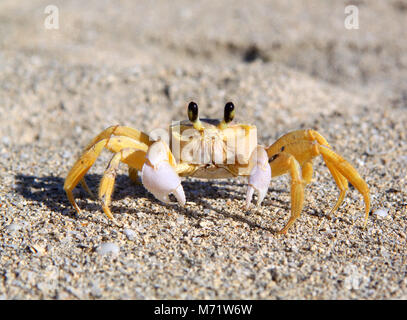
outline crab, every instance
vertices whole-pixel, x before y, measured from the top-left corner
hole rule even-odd
[[[241,176],[248,177],[248,186],[246,196],[245,209],[249,211],[254,194],[257,193],[257,205],[261,204],[266,195],[272,178],[288,173],[291,178],[291,214],[289,220],[278,233],[286,234],[300,215],[303,208],[304,198],[304,187],[311,183],[313,172],[313,159],[320,155],[331,173],[340,192],[336,203],[327,215],[329,216],[337,210],[343,201],[350,183],[362,194],[365,205],[364,228],[366,225],[370,209],[370,199],[368,185],[351,164],[335,152],[321,134],[312,129],[292,131],[284,135],[268,147],[257,144],[257,128],[253,125],[232,123],[236,110],[232,101],[225,104],[223,119],[200,119],[198,115],[198,105],[194,102],[189,102],[187,109],[189,120],[177,121],[170,125],[169,134],[153,139],[145,133],[130,127],[117,125],[105,129],[90,142],[67,175],[64,186],[68,199],[79,214],[80,210],[74,199],[73,190],[79,182],[87,192],[92,193],[85,181],[84,176],[94,163],[104,148],[114,153],[100,181],[98,197],[101,202],[102,208],[107,217],[114,220],[110,209],[111,197],[119,164],[124,162],[129,168],[129,176],[134,181],[140,183],[140,176],[142,185],[159,200],[165,203],[170,203],[170,193],[175,197],[179,205],[183,206],[187,203],[180,177],[190,177],[212,179],[230,178]]]

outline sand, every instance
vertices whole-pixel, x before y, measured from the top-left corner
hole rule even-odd
[[[360,14],[358,31],[344,29],[346,1],[305,1],[290,5],[283,1],[258,1],[249,5],[244,1],[169,2],[161,1],[87,1],[52,1],[60,9],[59,30],[46,30],[44,25],[46,1],[34,1],[20,5],[12,0],[0,2],[0,298],[7,299],[407,299],[406,265],[407,107],[407,3],[403,1],[355,1]],[[199,104],[202,117],[222,117],[225,102],[232,100],[236,107],[236,121],[256,124],[260,144],[268,145],[290,130],[311,128],[323,134],[335,150],[355,166],[370,187],[372,206],[366,229],[362,229],[365,204],[357,190],[351,187],[344,203],[331,220],[325,217],[340,193],[321,158],[314,160],[314,180],[306,189],[305,205],[301,216],[285,237],[275,234],[288,220],[290,209],[290,180],[288,176],[273,179],[263,204],[248,211],[244,209],[247,181],[243,178],[211,181],[187,178],[182,181],[188,202],[185,207],[162,204],[142,187],[131,182],[124,165],[120,167],[112,204],[112,211],[120,227],[107,220],[98,201],[91,198],[78,186],[74,194],[83,213],[76,217],[62,187],[67,173],[86,144],[103,129],[114,124],[128,125],[149,133],[158,128],[166,128],[172,121],[186,118],[186,106],[192,99]],[[111,155],[105,151],[91,169],[87,181],[94,192]]]

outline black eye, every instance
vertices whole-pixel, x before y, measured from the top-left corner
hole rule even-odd
[[[231,122],[233,120],[235,112],[234,105],[232,102],[227,102],[229,103],[226,103],[224,111],[224,121],[227,123]]]
[[[188,108],[188,115],[189,119],[191,122],[195,122],[197,120],[198,116],[198,105],[194,102],[193,101],[189,103]]]
[[[271,158],[270,157],[268,162],[270,163],[276,159],[277,157],[278,159],[279,154],[277,154],[273,155]]]

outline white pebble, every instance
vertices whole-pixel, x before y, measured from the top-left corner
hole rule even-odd
[[[18,231],[23,227],[18,224],[14,223],[11,224],[6,227],[6,229],[9,233],[13,233]]]
[[[9,137],[7,136],[3,136],[2,139],[2,143],[6,145],[9,145],[10,143],[11,142]]]
[[[102,292],[98,284],[94,283],[91,288],[90,292],[93,297],[98,298],[102,297]]]
[[[386,217],[388,215],[389,209],[386,209],[382,208],[380,209],[376,209],[378,210],[374,211],[375,214],[381,217]]]
[[[130,229],[125,229],[124,228],[123,233],[126,235],[128,239],[132,241],[135,240],[136,234],[136,232],[134,230]]]
[[[97,252],[102,255],[107,254],[111,254],[116,255],[119,253],[120,249],[116,244],[112,243],[104,243],[98,246],[100,247],[97,248]]]

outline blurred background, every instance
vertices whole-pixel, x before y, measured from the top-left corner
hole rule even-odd
[[[289,2],[285,1],[171,1],[110,1],[106,0],[74,1],[22,1],[3,0],[0,4],[0,105],[2,112],[0,134],[4,139],[17,143],[58,141],[63,135],[72,135],[79,140],[83,130],[89,127],[95,132],[115,122],[135,125],[144,130],[150,130],[172,120],[185,117],[185,105],[191,99],[197,100],[206,116],[220,116],[225,100],[234,99],[240,109],[246,108],[245,119],[255,121],[257,116],[266,117],[277,129],[286,131],[306,121],[309,112],[319,113],[328,110],[349,111],[337,105],[349,105],[345,96],[352,100],[361,99],[360,105],[367,105],[372,101],[378,102],[385,108],[398,103],[407,104],[407,2],[400,0],[378,1],[332,1],[316,0]],[[344,25],[347,15],[344,8],[349,5],[357,6],[359,29],[346,29]],[[44,10],[50,4],[58,9],[59,29],[47,29],[44,24],[50,13]],[[337,102],[324,96],[331,89],[336,90]],[[147,110],[162,110],[163,118]],[[302,114],[299,118],[293,109],[297,109]]]

